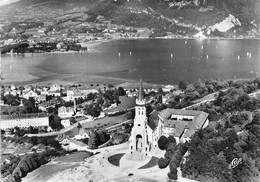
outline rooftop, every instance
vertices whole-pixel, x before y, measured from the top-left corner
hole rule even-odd
[[[80,141],[75,140],[70,138],[68,138],[69,141],[79,146],[83,147],[88,146],[86,144]]]
[[[198,119],[202,120],[208,117],[208,114],[202,111],[189,110],[173,109],[169,109],[169,108],[164,110],[159,113],[160,117],[164,120],[166,120],[170,118],[172,114],[178,115],[189,116],[193,116],[195,117],[194,120],[198,120]]]
[[[37,118],[48,117],[48,115],[44,113],[26,113],[28,114],[24,114],[16,115],[17,114],[13,115],[1,115],[0,118],[1,116],[1,120],[7,120],[16,119],[31,118]]]
[[[151,112],[148,118],[148,126],[153,130],[158,126],[159,116],[158,117],[159,112],[155,110],[152,112]]]
[[[173,135],[176,137],[181,137],[181,136],[185,137],[189,137],[192,135],[203,126],[206,121],[208,117],[208,114],[202,111],[187,110],[171,109],[167,109],[160,112],[159,117],[163,120],[165,128],[166,127],[168,127],[173,129]],[[191,120],[180,120],[172,118],[171,117],[172,115],[191,116],[195,117]]]

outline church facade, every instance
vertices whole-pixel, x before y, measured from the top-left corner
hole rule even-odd
[[[147,156],[151,150],[156,148],[158,140],[161,135],[160,129],[161,131],[161,126],[160,122],[156,117],[153,121],[155,122],[149,122],[148,119],[146,111],[146,101],[144,97],[142,82],[140,82],[140,84],[136,101],[135,112],[134,125],[132,129],[130,140],[129,148],[131,155],[140,154],[144,156]]]

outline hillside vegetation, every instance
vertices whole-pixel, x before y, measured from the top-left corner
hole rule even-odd
[[[13,20],[20,15],[19,19],[35,19],[43,21],[54,21],[54,23],[65,23],[63,22],[55,22],[56,19],[62,15],[69,12],[73,13],[80,12],[82,16],[73,18],[72,21],[82,20],[81,17],[88,16],[82,21],[100,23],[98,17],[102,16],[103,20],[107,21],[111,21],[111,23],[135,27],[146,27],[154,30],[154,32],[165,33],[170,32],[183,35],[193,35],[199,32],[203,32],[204,34],[209,36],[220,35],[224,37],[229,37],[242,35],[243,36],[248,35],[252,37],[259,37],[260,10],[259,12],[260,2],[255,0],[167,0],[109,0],[79,0],[75,1],[71,0],[49,0],[45,1],[37,0],[22,0],[15,3],[0,7],[0,14],[4,19]],[[219,26],[229,26],[226,31],[216,28],[211,28],[216,24],[225,20],[225,22]],[[31,17],[32,12],[34,12],[34,18]],[[30,15],[25,13],[30,12]]]

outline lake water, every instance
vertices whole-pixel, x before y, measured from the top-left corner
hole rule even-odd
[[[14,58],[13,62],[24,61],[31,61],[36,62],[35,67],[39,70],[46,71],[57,74],[90,74],[129,79],[136,80],[142,79],[147,82],[162,84],[175,84],[182,80],[192,82],[198,79],[211,78],[233,79],[236,78],[252,78],[260,75],[260,40],[184,40],[147,39],[143,40],[120,40],[107,42],[94,46],[94,50],[83,54],[43,54],[23,57],[19,56],[12,57],[9,55],[2,55],[2,61],[7,61]]]

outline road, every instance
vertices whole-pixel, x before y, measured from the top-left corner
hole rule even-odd
[[[30,137],[37,136],[35,137],[51,136],[63,134],[73,129],[78,126],[78,123],[83,124],[94,120],[92,119],[84,119],[86,120],[82,120],[68,127],[56,132],[47,133],[39,134],[27,134],[26,136]],[[209,94],[204,97],[195,101],[195,102],[197,101],[197,103],[191,105],[186,107],[182,108],[182,110],[192,109],[203,104],[213,101],[217,98],[215,96],[220,92],[216,92]],[[105,129],[110,130],[119,126],[125,123],[127,123],[131,121],[132,120],[127,120],[123,122],[107,128]],[[252,93],[248,94],[251,97],[255,97],[260,96],[260,88]],[[221,91],[225,91],[228,89],[225,89]]]

